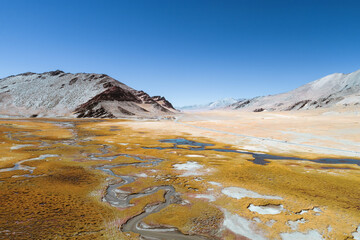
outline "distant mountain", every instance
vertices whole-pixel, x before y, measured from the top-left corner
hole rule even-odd
[[[239,101],[229,106],[229,109],[242,109],[248,111],[253,111],[257,112],[264,111],[288,111],[304,109],[313,109],[325,107],[340,106],[360,105],[360,70],[347,74],[338,73],[332,74],[302,86],[294,90],[285,93],[260,97]]]
[[[116,118],[141,117],[152,118],[161,116],[174,114],[176,111],[170,102],[163,97],[158,96],[150,97],[147,93],[133,89],[126,85],[104,74],[98,74],[82,73],[72,74],[57,70],[39,74],[30,72],[4,78],[0,80],[0,115],[27,117],[56,117],[60,116],[84,118]]]
[[[193,105],[180,107],[177,109],[184,110],[213,110],[222,108],[227,107],[232,104],[236,103],[241,100],[240,99],[228,98],[224,98],[207,104]]]

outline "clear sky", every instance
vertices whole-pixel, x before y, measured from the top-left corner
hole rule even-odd
[[[152,95],[164,95],[176,106],[204,103],[226,97],[245,98],[284,92],[334,72],[350,72],[360,69],[360,1],[337,0],[287,0],[281,1],[259,0],[116,0],[112,1],[108,0],[0,0],[0,78],[24,72],[42,72],[59,69],[68,72],[84,72],[105,73],[136,89],[145,91]]]

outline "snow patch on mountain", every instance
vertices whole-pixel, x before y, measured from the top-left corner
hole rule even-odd
[[[184,110],[212,110],[224,108],[229,106],[239,101],[240,101],[240,99],[230,98],[224,98],[219,100],[205,104],[192,105],[180,107],[177,109]]]

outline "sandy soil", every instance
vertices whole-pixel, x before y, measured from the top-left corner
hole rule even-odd
[[[210,138],[216,141],[234,145],[241,149],[260,152],[270,152],[279,154],[284,153],[291,153],[295,155],[307,155],[307,157],[334,156],[343,157],[360,157],[360,113],[359,109],[353,108],[340,108],[336,109],[328,109],[286,112],[261,112],[257,113],[251,112],[227,111],[186,112],[178,116],[175,121],[164,120],[160,121],[136,122],[120,122],[133,128],[154,131],[159,134],[172,134],[181,132],[197,137],[205,137]]]

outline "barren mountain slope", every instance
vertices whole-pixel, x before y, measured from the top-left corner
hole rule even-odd
[[[176,111],[166,99],[161,97],[151,97],[143,91],[138,91],[104,74],[99,74],[79,73],[75,74],[67,73],[58,70],[41,74],[31,73],[26,73],[8,77],[0,80],[0,114],[3,115],[29,117],[29,116],[48,117],[62,116],[75,117],[90,117],[107,118],[130,117],[154,117],[172,114]]]
[[[356,105],[360,105],[360,70],[349,74],[335,73],[309,83],[289,92],[280,94],[254,98],[253,99],[240,101],[230,106],[231,109],[241,109],[253,111],[262,111],[266,110],[270,111],[279,110],[288,110],[313,109],[321,107]]]

